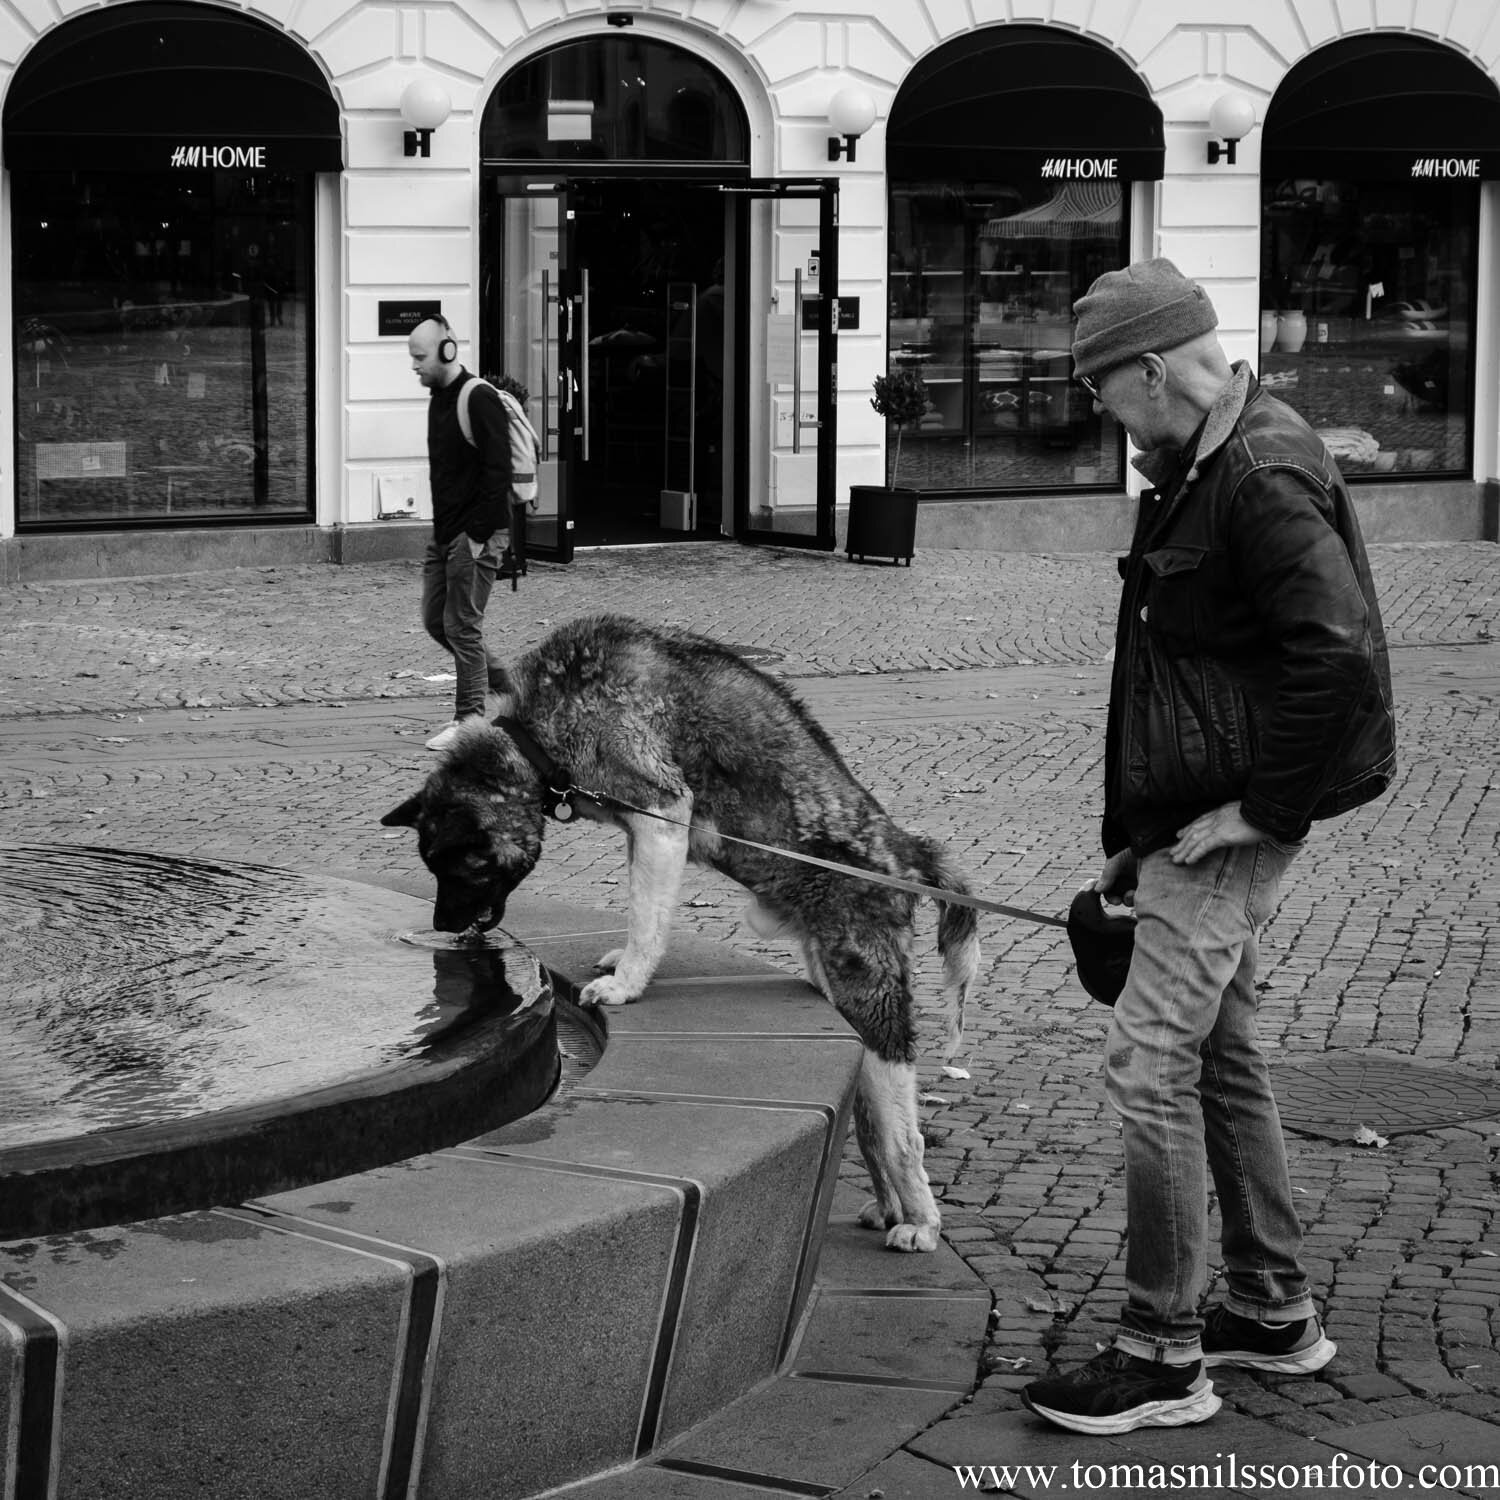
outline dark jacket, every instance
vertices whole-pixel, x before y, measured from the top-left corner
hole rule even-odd
[[[1366,553],[1346,486],[1323,442],[1292,409],[1260,389],[1246,366],[1240,366],[1205,421],[1185,474],[1173,454],[1149,454],[1138,466],[1157,482],[1172,472],[1168,491],[1143,495],[1130,556],[1125,561],[1106,746],[1105,853],[1130,845],[1141,855],[1175,842],[1176,831],[1201,813],[1238,799],[1246,821],[1284,843],[1305,837],[1311,821],[1343,812],[1384,792],[1395,773],[1395,739],[1388,655]]]
[[[457,416],[458,391],[474,377],[464,369],[455,381],[430,391],[428,426],[428,450],[435,541],[444,547],[462,531],[481,543],[510,525],[511,454],[507,419],[497,395],[486,389],[476,390],[468,402],[471,425],[477,447],[464,438]]]

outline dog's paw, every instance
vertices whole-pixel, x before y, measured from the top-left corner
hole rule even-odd
[[[861,1227],[874,1230],[884,1230],[896,1223],[896,1215],[888,1215],[877,1199],[871,1198],[861,1209],[857,1222]]]
[[[637,998],[636,994],[610,973],[591,981],[581,991],[578,1002],[585,1007],[600,1006],[617,1006],[627,1004]]]
[[[939,1239],[937,1226],[900,1223],[890,1229],[885,1238],[886,1248],[903,1252],[931,1252],[936,1250]]]
[[[625,953],[625,948],[617,948],[609,951],[599,958],[594,965],[595,970],[606,973],[613,972],[619,965]]]

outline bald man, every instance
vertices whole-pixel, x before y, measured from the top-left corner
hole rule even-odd
[[[473,444],[464,437],[458,418],[459,393],[474,377],[459,362],[456,341],[447,320],[437,315],[418,324],[408,338],[411,367],[430,394],[427,436],[434,529],[424,557],[421,615],[426,632],[453,656],[457,679],[453,720],[425,743],[428,750],[441,751],[451,744],[463,722],[484,717],[486,688],[503,695],[510,689],[507,671],[483,641],[484,615],[508,540],[512,467],[506,416],[496,391],[481,381],[468,399]]]
[[[1021,1396],[1031,1409],[1066,1430],[1105,1435],[1206,1421],[1222,1404],[1206,1371],[1223,1366],[1281,1374],[1311,1374],[1336,1354],[1315,1307],[1276,1103],[1256,1034],[1258,930],[1275,910],[1282,878],[1315,824],[1380,796],[1395,775],[1395,744],[1387,650],[1370,569],[1348,489],[1322,439],[1290,408],[1260,388],[1248,364],[1231,365],[1217,337],[1217,314],[1202,288],[1160,257],[1102,275],[1075,305],[1074,374],[1100,412],[1109,412],[1144,453],[1138,465],[1154,486],[1143,495],[1123,579],[1106,739],[1102,869],[1093,889],[1136,910],[1133,958],[1105,1040],[1104,1089],[1121,1120],[1127,1221],[1126,1300],[1112,1346],[1081,1366],[1031,1382]],[[1219,1199],[1223,1299],[1207,1308],[1210,1179]]]

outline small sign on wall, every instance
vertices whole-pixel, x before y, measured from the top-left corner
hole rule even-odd
[[[378,301],[378,336],[406,336],[421,322],[442,312],[439,299],[430,300]]]

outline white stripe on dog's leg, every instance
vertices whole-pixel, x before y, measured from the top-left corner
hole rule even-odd
[[[871,1110],[865,1088],[863,1070],[855,1094],[853,1114],[856,1138],[876,1196],[863,1206],[857,1219],[863,1228],[885,1230],[901,1221],[900,1203],[885,1176],[878,1147],[879,1122]]]
[[[803,953],[806,976],[809,983],[827,999],[832,1000],[832,993],[822,961],[820,951],[814,939],[808,938],[803,941]]]
[[[626,945],[611,974],[592,981],[583,989],[580,998],[585,1005],[617,1005],[635,999],[643,992],[663,955],[687,860],[688,830],[653,819],[631,819],[627,831],[630,838],[629,893]],[[691,799],[684,799],[684,803],[663,809],[670,816],[686,823],[691,813]]]
[[[981,952],[977,938],[971,937],[943,955],[945,1020],[942,1057],[943,1063],[949,1063],[961,1048],[964,1034],[967,1002],[981,965]]]
[[[866,1049],[861,1074],[861,1091],[869,1114],[873,1138],[871,1155],[879,1159],[881,1174],[900,1206],[900,1222],[893,1223],[885,1239],[888,1248],[906,1251],[931,1251],[937,1248],[941,1220],[923,1165],[923,1144],[917,1112],[916,1069],[910,1064],[885,1061]]]

